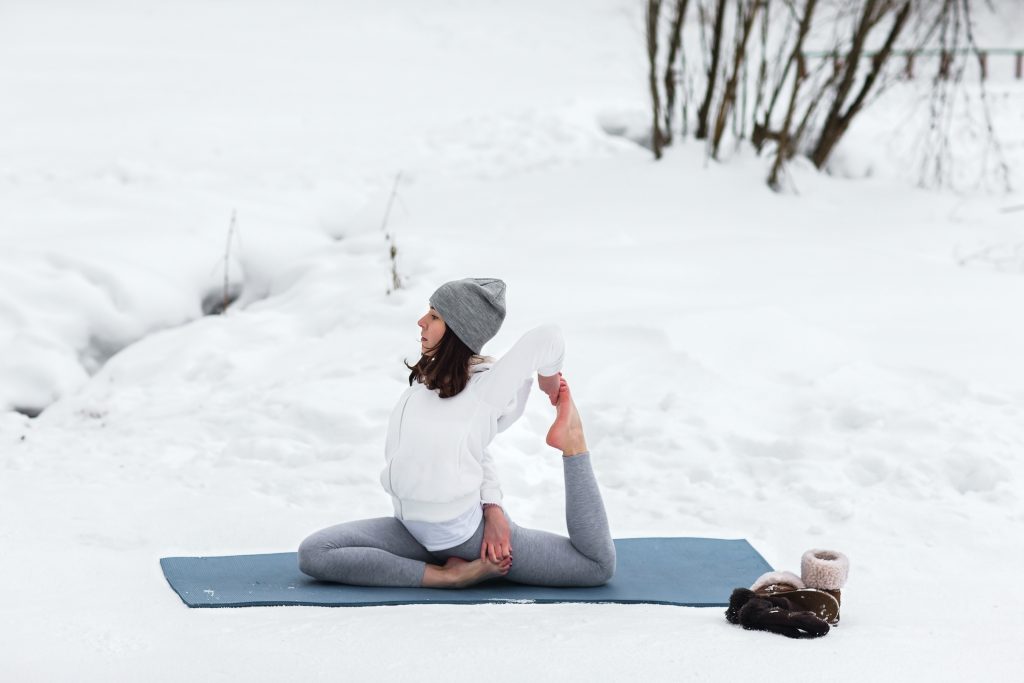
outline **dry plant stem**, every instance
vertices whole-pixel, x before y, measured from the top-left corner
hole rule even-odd
[[[397,190],[403,173],[400,170],[396,175],[386,208],[381,227],[389,244],[389,255],[391,266],[391,286],[386,292],[389,296],[392,291],[401,289],[401,281],[397,269],[397,247],[395,242],[394,235],[387,231],[387,226],[392,208],[397,195]]]
[[[1011,191],[1010,170],[994,128],[986,89],[983,77],[979,84],[979,92],[986,129],[986,153],[990,148],[994,151],[999,170],[1002,176],[1005,191]],[[970,49],[980,58],[980,53],[973,32],[973,23],[971,17],[970,0],[962,0],[966,34]]]
[[[388,239],[387,226],[392,208],[397,195],[397,191],[402,175],[402,171],[399,171],[394,178],[393,185],[382,221],[381,229],[385,234]]]
[[[959,80],[950,81],[941,77],[941,73],[936,73],[932,80],[932,85],[929,98],[929,126],[924,136],[924,147],[926,151],[922,156],[920,167],[920,184],[926,186],[933,183],[938,187],[946,182],[946,160],[951,156],[949,128],[955,100],[949,93],[959,85]],[[945,0],[933,23],[922,40],[923,45],[935,31],[939,34],[939,44],[942,51],[957,47],[959,40],[959,0]]]
[[[222,294],[222,304],[221,315],[225,314],[230,302],[229,287],[229,264],[230,250],[236,227],[236,210],[233,209],[225,247],[224,258],[224,274]]]

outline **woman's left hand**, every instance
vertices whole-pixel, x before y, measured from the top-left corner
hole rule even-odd
[[[485,508],[484,512],[485,524],[480,556],[482,560],[490,559],[493,563],[499,562],[507,557],[511,557],[512,551],[510,543],[510,527],[502,509],[498,506]]]

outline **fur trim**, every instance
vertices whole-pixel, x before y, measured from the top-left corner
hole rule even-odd
[[[800,577],[789,571],[775,571],[768,572],[759,577],[749,589],[757,593],[768,586],[780,584],[795,589],[800,589],[805,588],[805,584]]]
[[[752,591],[742,588],[735,588],[730,597],[730,602],[725,614],[728,621],[733,624],[739,624],[739,613],[741,609],[751,598],[756,597]]]
[[[802,578],[806,586],[823,590],[839,590],[844,586],[847,580],[849,571],[849,559],[842,553],[837,551],[817,549],[812,549],[804,553],[801,560],[801,570]]]

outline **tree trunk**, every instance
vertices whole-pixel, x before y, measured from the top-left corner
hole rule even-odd
[[[797,63],[798,67],[794,75],[794,82],[783,126],[777,136],[776,156],[768,178],[768,185],[776,190],[780,187],[779,178],[783,165],[791,154],[792,144],[789,132],[795,112],[799,91],[807,72],[806,68],[801,68],[799,64],[803,59],[803,45],[810,29],[814,12],[816,8],[817,0],[806,0],[804,11],[800,24],[796,41],[793,50],[783,73],[787,74],[791,64]],[[770,124],[770,120],[766,119],[765,128]]]
[[[754,21],[761,4],[761,0],[752,0],[749,9],[749,13],[743,14],[744,6],[740,0],[736,42],[732,70],[725,86],[721,102],[716,115],[712,138],[711,157],[717,159],[720,143],[725,130],[728,116],[735,104],[737,86],[746,54],[746,45],[751,34]]]
[[[671,27],[669,48],[664,77],[664,83],[666,98],[664,110],[664,137],[666,145],[671,144],[673,137],[672,131],[673,127],[672,122],[674,117],[677,74],[682,72],[675,69],[675,63],[682,44],[682,37],[681,33],[689,0],[676,0],[675,13]]]
[[[698,110],[698,116],[696,139],[706,139],[708,134],[708,118],[711,104],[717,82],[722,43],[722,38],[727,0],[717,0],[715,20],[711,45],[711,62],[708,72],[708,80],[704,98]]]
[[[777,139],[777,134],[770,130],[773,112],[787,80],[789,72],[795,61],[795,57],[800,55],[800,51],[790,51],[787,57],[781,73],[776,79],[769,102],[760,122],[756,121],[757,109],[755,107],[755,115],[754,128],[751,140],[759,154],[765,142],[770,139]],[[782,56],[786,45],[789,41],[789,35],[792,28],[792,22],[788,20],[785,23],[785,34],[773,63],[776,67],[782,60]],[[797,43],[802,46],[803,36],[798,33]],[[804,26],[804,21],[799,21],[798,28]],[[767,64],[765,60],[764,68],[767,78]],[[762,39],[767,40],[766,34]],[[767,27],[763,31],[767,34]]]
[[[765,7],[762,13],[761,32],[761,59],[758,67],[757,78],[755,89],[755,100],[752,112],[752,116],[755,127],[757,123],[757,116],[761,109],[764,99],[765,88],[767,83],[768,63],[768,30],[770,19],[771,0],[765,0]]]
[[[658,28],[661,0],[647,0],[646,30],[647,48],[649,63],[649,85],[652,102],[652,120],[651,145],[656,159],[661,159],[663,138],[660,128],[661,116],[660,96],[658,87],[657,68]]]
[[[874,21],[869,23],[868,10],[874,3],[869,0],[861,23],[867,25],[855,46],[857,53],[851,51],[847,71],[840,85],[840,89],[827,118],[818,141],[811,155],[811,160],[818,169],[822,168],[833,150],[847,130],[854,117],[859,113],[892,52],[893,48],[909,17],[913,0],[905,0],[896,15],[883,47],[872,59],[872,66],[857,95],[846,111],[842,113],[842,105],[852,86],[853,76],[868,33],[882,16],[874,17]]]

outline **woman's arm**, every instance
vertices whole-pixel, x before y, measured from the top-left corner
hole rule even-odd
[[[543,377],[556,376],[562,368],[565,352],[565,342],[560,328],[556,325],[544,325],[526,332],[507,353],[492,366],[479,382],[480,396],[486,403],[499,410],[506,408],[526,379],[531,378],[534,371]]]
[[[533,381],[532,377],[528,377],[520,386],[516,393],[515,397],[497,418],[497,430],[499,433],[504,431],[520,418],[524,411],[528,400]]]
[[[498,480],[493,458],[488,449],[484,448],[481,463],[483,471],[483,482],[481,488],[481,503],[484,507],[484,531],[480,554],[481,559],[491,558],[495,563],[511,554],[510,535],[510,529],[501,506],[502,494]]]
[[[512,555],[512,549],[510,543],[510,526],[502,508],[498,506],[486,506],[484,510],[484,532],[480,555],[481,559],[489,558],[494,562],[498,562]]]
[[[483,472],[483,479],[480,491],[481,503],[484,504],[488,503],[501,504],[503,497],[493,458],[488,449],[484,448],[481,460],[481,465]]]

